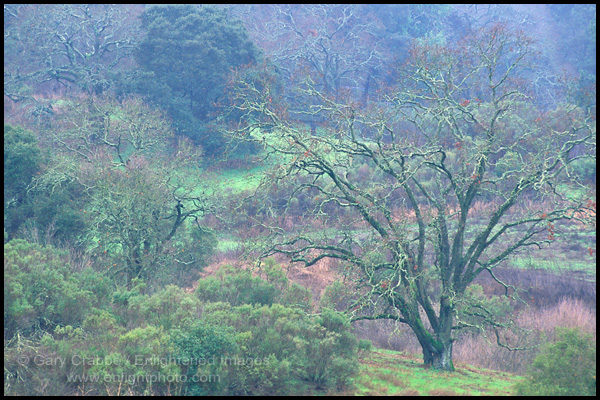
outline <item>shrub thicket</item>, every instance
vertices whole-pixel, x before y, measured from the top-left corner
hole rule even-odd
[[[98,297],[93,293],[100,294],[108,290],[102,277],[90,270],[86,270],[82,273],[76,273],[63,261],[66,254],[50,246],[44,247],[37,244],[32,244],[20,239],[14,239],[4,245],[4,323],[5,337],[11,337],[16,333],[28,334],[40,330],[53,330],[56,325],[80,325],[90,307],[102,303],[106,298]]]
[[[324,389],[340,389],[346,386],[358,367],[356,356],[358,341],[350,331],[350,323],[345,317],[334,311],[326,309],[318,316],[311,316],[301,309],[275,304],[271,306],[245,305],[234,307],[227,303],[210,303],[205,306],[204,312],[206,324],[220,324],[234,328],[237,333],[239,351],[224,359],[221,378],[227,382],[220,394],[239,395],[283,395],[306,391],[309,387]]]
[[[290,285],[280,266],[272,260],[266,262],[260,272],[264,279],[249,272],[228,267],[221,270],[218,276],[200,279],[198,293],[190,293],[172,284],[149,296],[145,282],[134,280],[131,289],[123,288],[103,296],[111,305],[93,303],[90,298],[91,275],[76,281],[76,274],[67,275],[68,264],[60,263],[55,251],[14,239],[7,245],[10,251],[5,256],[5,267],[9,266],[7,277],[9,301],[7,309],[11,318],[30,313],[29,323],[44,321],[44,336],[15,337],[5,348],[5,393],[27,395],[277,395],[307,393],[318,389],[331,391],[344,388],[357,371],[357,340],[352,333],[348,318],[325,307],[320,314],[310,314],[309,291],[297,285]],[[33,262],[27,265],[15,262],[20,255]],[[44,304],[36,290],[50,294]],[[261,289],[267,289],[263,297],[258,296]],[[16,245],[21,247],[18,253],[11,249]],[[22,363],[23,356],[29,357],[29,362]],[[213,290],[212,295],[203,290]]]
[[[575,329],[557,328],[557,334],[558,340],[554,343],[546,346],[542,352],[536,357],[525,381],[516,384],[516,390],[518,395],[555,396],[583,395],[596,396],[596,346],[592,336]]]

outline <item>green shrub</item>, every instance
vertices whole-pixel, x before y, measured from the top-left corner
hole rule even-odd
[[[310,345],[307,349],[306,359],[307,363],[306,371],[311,379],[319,385],[325,388],[334,388],[341,389],[346,386],[356,371],[357,366],[356,355],[358,341],[352,333],[349,319],[342,314],[333,310],[325,308],[316,319],[317,324],[324,329],[315,329],[315,337],[309,337]]]
[[[228,302],[235,306],[246,304],[271,305],[281,292],[275,285],[264,280],[257,276],[252,276],[252,272],[248,270],[243,270],[230,265],[223,265],[215,275],[199,280],[196,293],[200,300],[210,302]]]
[[[4,207],[5,211],[7,207],[7,202],[12,201],[20,202],[28,185],[35,174],[39,170],[42,159],[40,150],[37,143],[37,139],[33,133],[21,127],[4,124]]]
[[[294,282],[285,290],[284,290],[279,299],[278,303],[291,307],[297,307],[302,309],[308,312],[312,306],[312,295],[311,290],[307,288]]]
[[[361,351],[369,351],[373,350],[374,347],[371,340],[365,339],[359,339],[358,344],[358,350]]]
[[[518,395],[552,396],[578,396],[585,395],[596,396],[596,346],[592,335],[583,333],[577,329],[557,328],[557,335],[558,341],[545,347],[535,359],[525,380],[516,385],[516,391]]]
[[[197,396],[202,395],[218,394],[221,390],[221,371],[223,364],[222,360],[236,353],[238,349],[233,331],[230,327],[215,325],[201,321],[197,321],[185,329],[173,329],[171,339],[174,347],[173,358],[182,366],[183,374],[186,376],[184,394]]]
[[[243,305],[236,308],[223,302],[205,306],[203,318],[208,322],[231,326],[236,330],[239,350],[233,357],[242,362],[225,365],[222,370],[223,390],[220,394],[237,395],[278,395],[295,394],[318,388],[329,390],[343,388],[356,371],[357,366],[356,355],[357,341],[350,331],[350,323],[343,315],[331,310],[324,310],[320,316],[311,316],[299,308],[290,308],[277,303],[270,306]]]
[[[61,368],[69,368],[69,376],[79,376],[87,379],[85,386],[87,395],[163,395],[177,392],[177,384],[172,378],[181,375],[179,366],[169,361],[168,355],[172,352],[172,348],[169,335],[163,328],[150,325],[133,329],[123,334],[120,327],[114,326],[115,320],[103,311],[87,319],[84,326],[92,330],[87,333],[87,337],[78,340],[62,337],[59,341],[56,331],[54,347],[67,363]],[[99,331],[96,324],[106,322],[106,332]],[[110,336],[111,341],[105,340]]]
[[[79,326],[91,306],[104,302],[85,288],[102,287],[101,278],[92,271],[86,271],[83,286],[81,273],[74,272],[64,260],[65,253],[48,246],[44,247],[17,238],[4,245],[4,317],[5,337],[9,337],[18,332],[27,334],[37,330],[52,330],[58,325],[70,325]]]
[[[184,289],[174,285],[169,285],[153,295],[139,295],[131,297],[128,302],[128,313],[133,316],[139,319],[140,323],[145,323],[163,327],[168,330],[174,327],[179,326],[185,321],[193,319],[198,314],[200,306],[200,302],[196,296],[192,293],[186,293]]]

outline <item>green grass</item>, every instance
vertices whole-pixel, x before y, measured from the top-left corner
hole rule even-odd
[[[596,263],[576,260],[568,261],[538,259],[531,257],[524,258],[515,258],[510,261],[510,266],[521,269],[540,270],[547,270],[556,273],[562,273],[568,271],[582,271],[591,276],[596,276],[596,268],[595,264]]]
[[[367,352],[360,358],[361,371],[358,377],[354,379],[354,388],[349,395],[480,395],[501,396],[512,395],[514,384],[522,379],[522,377],[508,373],[470,366],[458,363],[454,372],[446,372],[425,368],[421,358],[389,350],[376,349],[378,350]]]
[[[254,189],[258,186],[262,177],[262,173],[266,168],[262,166],[259,166],[247,171],[233,170],[228,170],[217,173],[218,178],[218,182],[221,188],[227,189],[229,193],[234,194]]]
[[[234,236],[230,235],[219,235],[218,238],[216,251],[218,252],[237,251],[240,247],[240,241],[235,238]]]

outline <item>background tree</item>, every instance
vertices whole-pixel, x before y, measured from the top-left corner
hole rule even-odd
[[[145,34],[135,53],[136,59],[143,70],[136,73],[124,82],[122,91],[142,94],[168,112],[179,132],[199,143],[209,152],[217,151],[222,144],[217,132],[207,127],[214,104],[221,96],[230,68],[250,63],[256,60],[258,53],[240,22],[228,16],[226,11],[212,7],[188,5],[162,5],[149,7],[141,16],[142,28]]]
[[[316,85],[326,93],[338,96],[341,92],[348,93],[365,101],[377,87],[376,79],[379,73],[383,57],[377,35],[379,31],[378,22],[362,5],[335,4],[254,5],[234,6],[232,11],[240,16],[253,39],[269,58],[279,73],[290,112],[304,109],[316,100],[285,89],[293,87],[297,78],[308,73],[313,75]],[[317,116],[301,115],[314,129],[322,122]]]
[[[17,126],[4,125],[4,220],[5,226],[11,238],[20,235],[31,241],[48,244],[51,242],[57,244],[75,240],[84,227],[82,216],[78,211],[81,204],[81,188],[76,182],[59,178],[65,174],[66,170],[61,171],[60,176],[47,176],[47,165],[59,161],[53,158],[50,153],[41,151],[38,139],[33,132]],[[52,191],[34,190],[34,182],[43,176],[51,180],[56,178]],[[73,207],[63,207],[70,203]]]
[[[9,204],[21,202],[27,187],[33,177],[39,170],[41,152],[37,144],[37,139],[33,133],[21,127],[15,127],[5,124],[4,127],[4,207],[5,213]]]
[[[198,195],[199,186],[190,186],[183,175],[187,167],[199,162],[198,148],[185,139],[175,140],[167,120],[157,111],[148,107],[139,99],[128,99],[121,104],[111,99],[88,98],[80,102],[74,101],[65,109],[52,132],[52,140],[59,144],[70,170],[56,163],[52,171],[33,183],[48,192],[61,180],[76,180],[85,190],[87,201],[83,211],[86,229],[81,241],[97,261],[116,274],[124,277],[129,286],[134,278],[164,280],[161,274],[166,267],[187,267],[203,265],[209,249],[203,247],[212,242],[199,225],[194,228],[202,231],[190,236],[182,234],[187,220],[196,220],[211,208],[205,197]],[[195,255],[193,249],[199,250]]]
[[[286,80],[293,80],[304,68],[313,73],[321,89],[327,93],[336,93],[343,88],[362,92],[370,79],[374,69],[379,67],[381,56],[378,44],[375,38],[376,24],[372,16],[364,14],[364,9],[358,5],[309,4],[303,5],[276,5],[254,6],[239,12],[253,38],[282,72]]]
[[[426,37],[430,39],[445,40],[448,33],[448,17],[451,12],[451,5],[423,4],[373,4],[367,6],[367,10],[373,14],[379,21],[377,33],[377,38],[381,45],[384,65],[392,65],[395,60],[406,60],[409,55],[411,44],[415,39]],[[381,71],[380,79],[386,76],[385,71]]]
[[[314,105],[303,112],[330,121],[322,133],[314,133],[289,117],[282,103],[268,101],[273,94],[265,82],[259,91],[253,82],[241,80],[230,91],[235,110],[250,116],[240,129],[231,129],[236,138],[253,141],[264,146],[266,155],[276,165],[261,185],[265,189],[293,185],[285,203],[275,203],[257,192],[250,201],[263,205],[262,212],[255,215],[256,223],[271,232],[264,255],[285,254],[309,267],[325,257],[341,260],[357,297],[348,311],[355,319],[391,319],[409,326],[421,344],[425,364],[452,371],[452,344],[457,330],[472,325],[456,317],[458,307],[480,317],[491,316],[481,304],[465,307],[467,288],[480,273],[488,273],[510,293],[509,287],[495,278],[494,269],[511,256],[534,248],[544,249],[554,241],[558,222],[580,218],[591,211],[591,194],[578,178],[574,163],[595,157],[595,116],[565,102],[554,110],[543,111],[525,89],[524,77],[534,56],[530,40],[520,33],[510,31],[503,24],[480,30],[452,47],[425,42],[412,48],[410,60],[400,68],[399,81],[366,109],[354,101],[332,97],[309,75],[297,85],[300,95],[315,97]],[[283,214],[303,194],[313,199],[308,212],[320,220],[318,226],[304,225],[285,230],[264,216]],[[495,332],[499,344],[503,344],[498,328],[504,323],[487,317]]]
[[[4,7],[5,70],[4,81],[4,93],[14,101],[30,99],[33,92],[46,82],[55,82],[67,88],[75,87],[89,94],[98,94],[108,89],[111,84],[109,75],[129,57],[138,38],[138,27],[135,16],[139,11],[128,5],[88,4],[44,4],[42,5],[8,5]]]

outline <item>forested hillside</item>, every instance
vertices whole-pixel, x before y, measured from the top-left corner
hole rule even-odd
[[[47,4],[4,5],[4,395],[376,395],[596,395],[596,5],[161,5]]]

